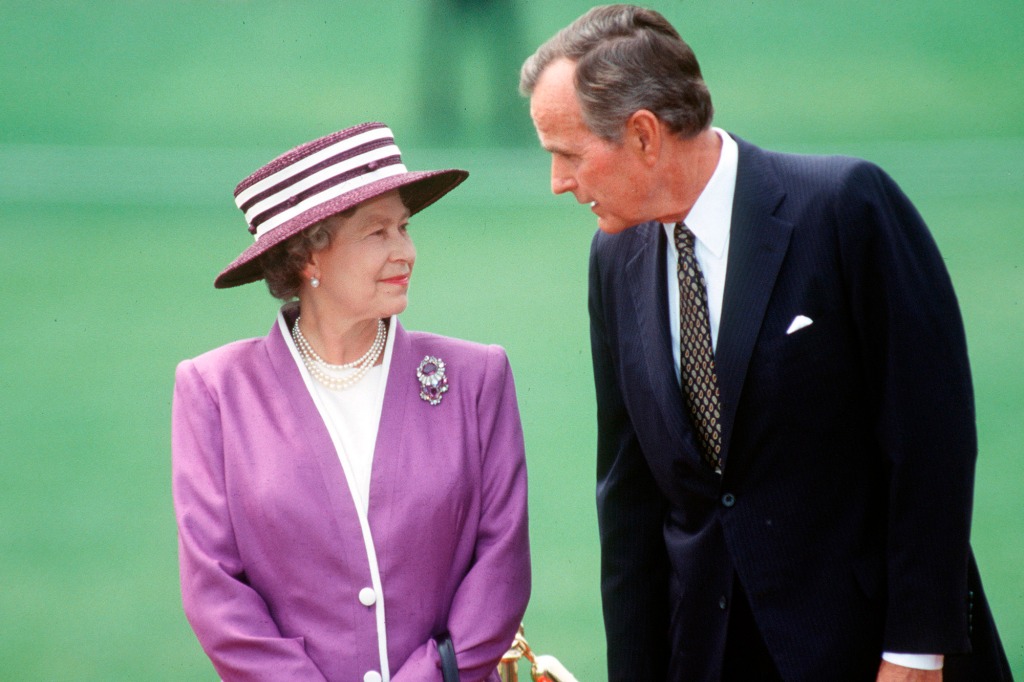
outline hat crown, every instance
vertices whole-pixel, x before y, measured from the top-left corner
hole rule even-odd
[[[245,215],[250,231],[257,239],[299,215],[324,203],[360,189],[383,178],[407,172],[391,131],[385,124],[374,122],[352,127],[304,144],[278,157],[242,181],[235,189],[235,203]]]

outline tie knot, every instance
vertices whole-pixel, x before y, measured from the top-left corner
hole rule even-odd
[[[681,251],[686,250],[692,253],[694,249],[695,237],[692,232],[684,223],[680,222],[675,224],[674,235],[677,250]]]

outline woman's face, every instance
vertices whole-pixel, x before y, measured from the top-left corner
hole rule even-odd
[[[334,229],[330,245],[323,250],[313,253],[305,270],[306,279],[302,293],[315,299],[317,307],[336,315],[355,320],[386,318],[406,309],[408,288],[416,252],[407,230],[410,213],[403,203],[397,189],[360,204],[348,217],[337,216],[327,219],[328,226]],[[321,283],[316,290],[308,286],[309,277],[317,277]]]

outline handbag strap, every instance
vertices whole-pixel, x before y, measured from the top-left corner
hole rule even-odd
[[[460,682],[458,668],[453,644],[450,635],[446,633],[437,638],[438,652],[440,656],[442,675],[443,682]]]

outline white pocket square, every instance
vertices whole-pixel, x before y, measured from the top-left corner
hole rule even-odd
[[[803,315],[798,315],[793,320],[787,330],[786,335],[791,334],[797,331],[813,324],[813,320]]]

